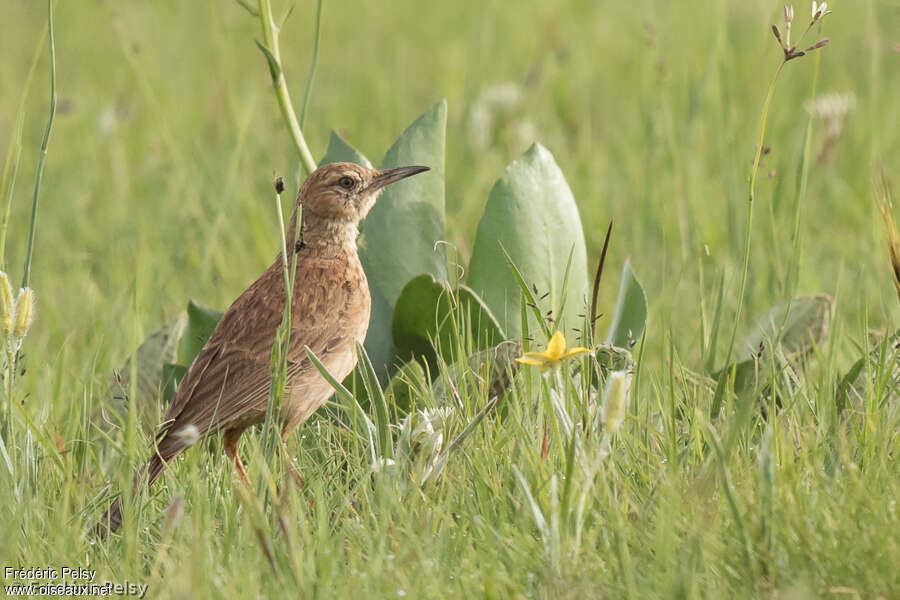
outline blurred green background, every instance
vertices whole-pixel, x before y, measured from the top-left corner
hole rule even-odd
[[[676,349],[689,363],[700,356],[700,299],[711,305],[719,275],[726,277],[726,308],[735,308],[746,211],[746,188],[766,87],[782,56],[769,27],[781,21],[781,5],[774,2],[679,1],[442,2],[326,0],[319,62],[304,130],[315,155],[320,157],[333,128],[377,163],[403,128],[438,98],[449,99],[447,167],[448,238],[466,259],[489,189],[507,164],[537,139],[554,153],[579,203],[592,262],[597,258],[608,220],[616,221],[608,267],[614,273],[630,255],[650,297],[649,355],[664,351],[669,329]],[[297,160],[279,115],[263,57],[253,43],[259,24],[233,1],[172,1],[141,2],[59,2],[56,11],[59,108],[43,183],[32,282],[38,298],[37,321],[23,349],[29,356],[28,389],[33,393],[64,385],[77,403],[85,386],[104,385],[109,372],[148,333],[184,307],[189,297],[222,309],[268,265],[275,253],[277,224],[270,191],[273,171],[296,180]],[[798,293],[828,292],[838,298],[838,327],[845,323],[857,340],[865,325],[882,326],[896,303],[872,184],[881,171],[895,186],[900,146],[900,75],[896,2],[833,2],[822,33],[833,40],[821,53],[817,93],[853,93],[856,102],[825,159],[813,160],[803,214]],[[815,54],[790,62],[775,91],[758,194],[745,321],[784,296],[801,159]],[[0,141],[9,141],[30,60],[46,23],[43,2],[4,0],[0,13]],[[45,47],[26,104],[23,152],[13,200],[6,268],[15,283],[21,277],[35,163],[47,111],[48,65]],[[299,1],[281,33],[282,59],[298,113],[310,62],[315,2]],[[826,121],[815,121],[811,146],[817,157],[826,141]],[[602,301],[611,311],[618,279],[611,275],[604,280]],[[797,30],[806,22],[808,5],[797,5]]]

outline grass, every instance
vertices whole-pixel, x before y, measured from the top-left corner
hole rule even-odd
[[[318,65],[302,131],[316,158],[334,127],[368,156],[378,157],[408,122],[439,97],[448,97],[447,236],[466,257],[490,186],[529,142],[517,137],[527,121],[562,166],[581,209],[589,251],[597,259],[610,218],[616,223],[600,290],[601,312],[610,313],[617,287],[613,274],[630,255],[651,303],[631,410],[594,479],[579,475],[570,456],[599,449],[600,439],[576,439],[554,424],[537,375],[524,378],[449,458],[440,477],[419,490],[401,468],[372,475],[367,441],[323,414],[310,421],[289,442],[308,487],[301,491],[286,484],[283,528],[241,497],[216,441],[192,450],[127,516],[121,539],[92,543],[86,533],[111,489],[125,489],[149,442],[142,433],[105,441],[87,423],[102,402],[111,373],[144,337],[193,298],[222,309],[269,264],[278,248],[278,220],[271,208],[271,171],[288,174],[288,196],[296,191],[297,152],[282,123],[264,58],[253,43],[260,24],[234,2],[58,4],[55,12],[58,108],[46,160],[30,282],[37,296],[36,321],[23,345],[25,373],[18,378],[14,479],[0,460],[1,566],[82,566],[98,570],[97,579],[148,583],[150,597],[275,595],[286,590],[307,597],[854,597],[894,597],[900,594],[897,435],[900,413],[886,353],[874,353],[864,403],[842,418],[833,402],[838,380],[871,343],[869,329],[894,331],[897,307],[874,182],[882,170],[895,187],[900,123],[895,14],[887,2],[838,3],[825,26],[831,45],[785,66],[772,102],[756,195],[747,281],[738,337],[761,311],[795,293],[828,292],[837,300],[830,334],[803,372],[767,373],[784,407],[763,421],[753,405],[727,402],[721,418],[709,419],[716,388],[691,376],[707,359],[720,278],[725,278],[723,313],[711,363],[721,366],[737,307],[746,229],[746,192],[766,87],[782,56],[768,28],[781,20],[781,5],[765,2],[571,2],[551,4],[421,3],[399,0],[386,12],[381,2],[324,2]],[[12,2],[0,8],[0,141],[16,137],[19,98],[46,20],[43,3]],[[28,96],[3,269],[17,282],[25,257],[34,170],[48,113],[48,56],[43,54]],[[315,1],[296,6],[280,37],[281,57],[293,97],[301,99],[313,44]],[[824,164],[816,160],[825,128],[802,110],[816,76],[816,93],[854,91],[858,103]],[[473,143],[469,121],[484,89],[507,80],[521,86],[522,100],[499,117],[487,148]],[[463,413],[473,416],[487,400],[478,392],[462,397]],[[579,416],[580,395],[570,388],[562,407]],[[257,433],[241,445],[252,456],[263,441]],[[464,426],[459,417],[450,423],[446,443]],[[435,401],[427,390],[417,401],[426,406]]]

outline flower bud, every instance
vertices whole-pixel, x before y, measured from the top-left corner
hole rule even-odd
[[[614,371],[608,375],[603,400],[603,410],[602,417],[605,430],[610,434],[615,432],[621,425],[627,413],[630,397],[632,375],[631,371]]]
[[[20,289],[15,305],[13,335],[16,339],[20,340],[24,338],[32,324],[34,315],[34,294],[32,289],[27,287]]]
[[[0,326],[2,326],[2,332],[7,338],[12,333],[15,310],[15,306],[12,289],[7,274],[0,270]]]

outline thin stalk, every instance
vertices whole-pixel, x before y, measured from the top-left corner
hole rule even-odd
[[[26,253],[26,258],[24,267],[22,287],[27,287],[29,283],[35,233],[39,194],[46,155],[55,115],[57,102],[56,83],[55,42],[54,36],[52,0],[48,0],[47,4],[48,10],[48,24],[50,59],[51,72],[50,77],[51,88],[49,117],[42,140],[37,167]]]
[[[317,67],[320,35],[320,27],[322,12],[323,0],[318,0],[314,32],[314,42],[310,69],[306,84],[299,122],[301,129],[304,127],[307,109],[313,82]]]
[[[610,221],[606,234],[593,284],[591,300],[590,321],[588,326],[589,336],[589,345],[593,346],[594,340],[594,331],[597,318],[597,307],[599,288],[612,231],[613,221]]]
[[[297,254],[294,248],[300,237],[302,218],[302,207],[298,204],[296,208],[296,217],[291,221],[294,225],[294,234],[292,238],[292,244],[288,247],[279,191],[275,198],[282,244],[281,246],[282,268],[285,290],[285,306],[282,321],[276,333],[273,345],[270,364],[270,389],[264,425],[263,442],[263,450],[270,470],[274,470],[274,459],[278,442],[277,417],[280,413],[287,382],[287,371],[288,353],[290,346],[292,314],[292,299],[297,263]],[[261,474],[259,487],[261,495],[265,489],[265,481]],[[288,258],[289,251],[292,257],[289,262]]]
[[[17,464],[14,459],[16,446],[13,440],[12,432],[13,424],[12,408],[13,406],[13,383],[15,374],[16,358],[16,352],[14,348],[12,339],[8,339],[7,343],[6,360],[7,358],[6,388],[6,396],[7,414],[3,429],[3,437],[9,442],[8,447],[8,452],[12,453],[11,465]]]
[[[302,167],[308,175],[315,169],[316,165],[302,132],[301,127],[292,106],[289,93],[281,64],[280,51],[278,41],[279,30],[272,16],[270,0],[258,0],[258,8],[263,37],[263,44],[258,44],[268,60],[273,85],[282,116],[286,123],[295,147],[299,155]]]
[[[755,194],[755,187],[761,158],[763,150],[767,119],[775,89],[777,81],[787,61],[783,61],[776,71],[769,85],[762,111],[760,122],[756,153],[753,163],[748,186],[747,221],[746,225],[741,279],[738,296],[738,305],[733,324],[732,332],[725,361],[726,365],[730,364],[734,349],[737,332],[742,314],[748,277],[752,237],[753,209]],[[724,394],[724,374],[717,387],[712,409],[712,416],[716,417],[721,407],[722,398]]]

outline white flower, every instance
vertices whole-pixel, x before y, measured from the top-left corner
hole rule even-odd
[[[812,3],[812,22],[814,23],[818,20],[831,13],[832,12],[827,10],[827,2],[823,2],[819,4],[814,0]]]
[[[196,425],[192,424],[189,424],[179,430],[174,434],[176,438],[183,442],[187,446],[191,446],[197,443],[200,439],[200,432]]]
[[[853,112],[856,106],[856,98],[854,92],[832,93],[825,94],[805,103],[804,107],[811,116],[821,119],[826,123],[828,136],[837,137],[841,132],[844,119],[847,115]]]

